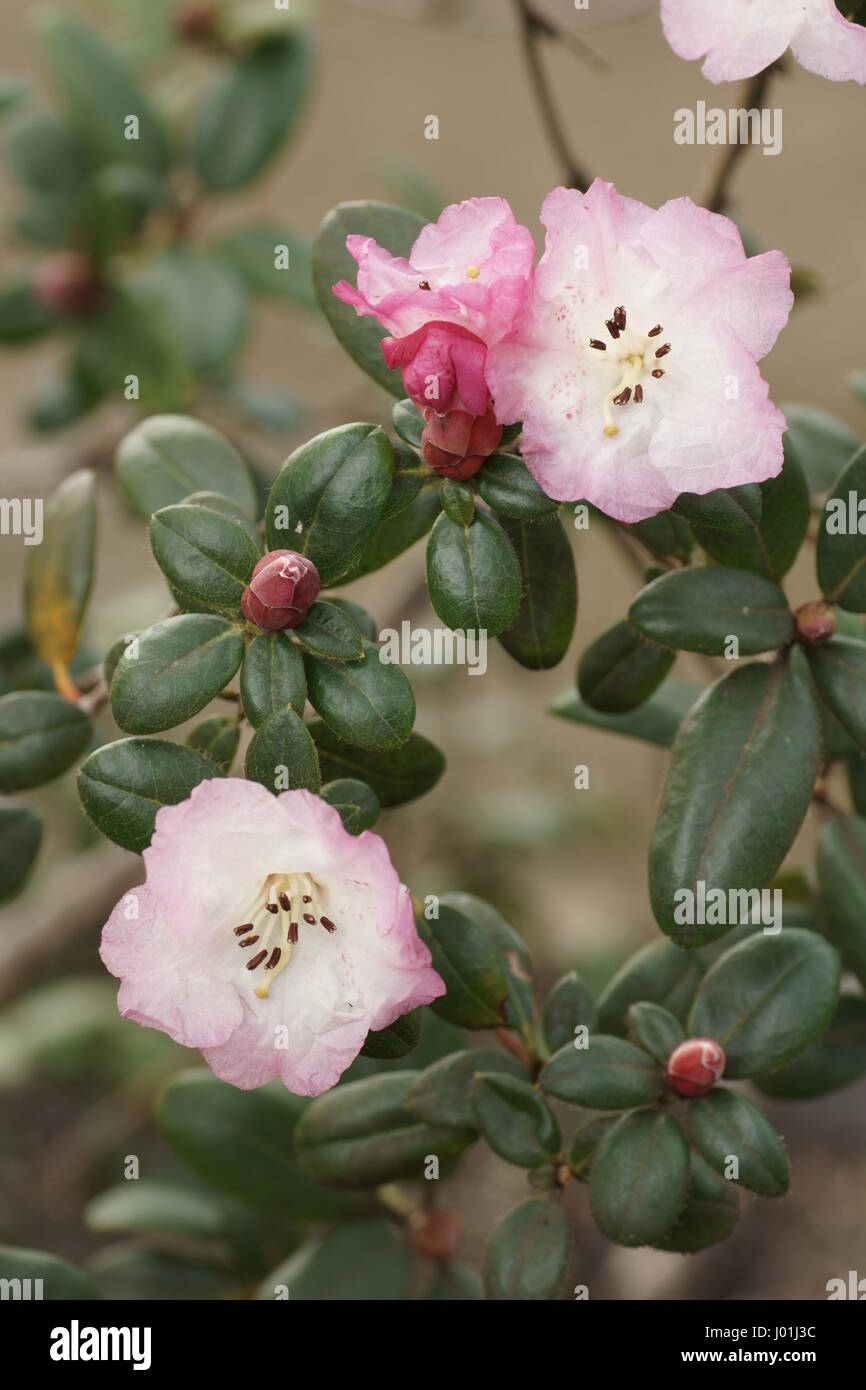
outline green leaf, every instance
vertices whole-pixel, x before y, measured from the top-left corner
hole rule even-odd
[[[468,527],[473,519],[475,507],[474,491],[470,484],[455,479],[445,478],[440,485],[440,498],[445,515],[457,526]]]
[[[263,1280],[256,1296],[262,1300],[272,1299],[285,1288],[291,1301],[401,1301],[409,1298],[412,1280],[413,1261],[411,1249],[392,1224],[384,1218],[372,1218],[333,1228],[318,1240],[308,1241]]]
[[[51,1253],[0,1244],[0,1277],[5,1287],[8,1281],[9,1293],[3,1295],[12,1299],[42,1299],[50,1301],[93,1300],[101,1297],[93,1281],[82,1272]]]
[[[685,1111],[685,1123],[690,1141],[716,1173],[764,1196],[781,1196],[788,1190],[789,1182],[788,1164],[782,1144],[769,1122],[760,1110],[744,1096],[726,1087],[719,1087],[703,1097],[690,1102]],[[730,1172],[730,1160],[733,1156],[738,1160],[739,1176],[732,1179]]]
[[[866,984],[866,819],[853,815],[831,819],[821,830],[817,861],[821,909],[830,935],[848,967]]]
[[[831,945],[813,931],[787,927],[777,936],[753,935],[721,956],[706,974],[698,990],[687,1024],[688,1035],[713,1038],[726,1052],[725,1076],[733,1080],[778,1068],[805,1050],[825,1029],[836,1008],[839,988],[840,966],[838,955]]]
[[[422,1013],[420,1007],[403,1015],[392,1024],[381,1030],[369,1032],[361,1052],[363,1056],[383,1060],[392,1060],[403,1057],[413,1051],[420,1041],[422,1024]]]
[[[101,1233],[135,1233],[147,1236],[154,1234],[192,1238],[203,1241],[229,1242],[233,1233],[232,1211],[226,1202],[212,1193],[199,1191],[187,1185],[155,1179],[141,1178],[134,1181],[123,1181],[92,1198],[84,1209],[84,1222],[88,1229]]]
[[[242,526],[226,515],[209,507],[185,503],[164,508],[153,515],[150,525],[150,541],[154,557],[182,605],[201,605],[207,610],[236,616],[241,614],[240,601],[261,553]]]
[[[192,388],[189,365],[182,356],[181,348],[159,308],[146,294],[138,293],[130,280],[128,284],[111,286],[94,312],[82,322],[73,360],[77,376],[97,398],[108,396],[119,402],[123,400],[130,375],[138,379],[141,403],[151,412],[170,410],[190,400]],[[160,500],[159,505],[181,499],[172,495]]]
[[[527,1200],[507,1214],[495,1228],[485,1252],[483,1275],[487,1300],[537,1301],[554,1299],[564,1276],[569,1257],[570,1237],[568,1223],[560,1201],[539,1197]]]
[[[36,298],[29,282],[10,285],[0,292],[0,344],[13,345],[31,341],[50,331],[57,323],[56,317],[44,309]]]
[[[596,1225],[611,1240],[628,1247],[656,1244],[669,1233],[686,1203],[689,1183],[689,1151],[680,1127],[672,1116],[661,1112],[643,1109],[623,1117],[601,1143],[592,1165],[591,1212]]]
[[[392,421],[394,429],[398,436],[416,450],[420,450],[424,425],[424,417],[411,400],[407,398],[399,401],[392,408]]]
[[[664,1065],[673,1050],[684,1040],[685,1036],[681,1023],[672,1013],[661,1006],[647,1001],[640,1001],[631,1005],[628,1011],[628,1022],[630,1030],[642,1048],[659,1063]]]
[[[39,34],[43,53],[72,121],[96,159],[106,164],[113,161],[139,164],[157,174],[165,172],[169,162],[169,150],[160,118],[121,57],[91,28],[75,18],[55,11],[42,20]],[[126,124],[130,115],[137,116],[139,127],[136,139],[128,139]]]
[[[219,432],[195,420],[182,416],[151,416],[130,432],[119,445],[115,462],[115,474],[120,487],[137,513],[149,520],[153,512],[185,500],[198,490],[213,490],[234,501],[246,515],[255,516],[256,498],[249,472],[237,451]]]
[[[835,636],[825,643],[805,645],[805,652],[818,693],[849,735],[862,749],[866,747],[866,642],[842,636]]]
[[[28,807],[6,804],[1,804],[0,809],[0,903],[8,900],[20,890],[27,878],[38,853],[42,837],[42,822],[39,816]]]
[[[80,470],[68,476],[43,507],[42,544],[25,548],[25,601],[28,629],[37,654],[48,664],[58,662],[65,666],[72,658],[77,648],[92,584],[97,524],[94,474],[89,470]]]
[[[207,614],[185,614],[164,620],[149,629],[128,647],[119,661],[112,680],[110,694],[112,711],[119,728],[132,733],[153,733],[181,724],[207,705],[228,683],[237,672],[244,654],[244,643],[240,630],[223,617]]]
[[[237,1285],[237,1275],[204,1263],[145,1248],[136,1240],[110,1244],[90,1256],[88,1262],[89,1272],[105,1297],[113,1302],[126,1301],[136,1304],[152,1301],[218,1301],[233,1296]]]
[[[78,773],[77,787],[83,809],[95,826],[109,839],[124,848],[140,853],[150,842],[157,812],[163,805],[173,805],[185,800],[199,783],[222,774],[216,762],[196,750],[158,739],[128,738],[104,745],[89,756]]]
[[[649,1001],[665,1008],[682,1023],[687,1016],[703,973],[701,964],[696,956],[666,941],[655,941],[643,947],[623,965],[610,981],[598,999],[598,1026],[605,1033],[625,1034],[628,1027],[628,1011],[633,1003]]]
[[[351,618],[361,632],[362,636],[372,641],[376,641],[378,636],[378,626],[373,617],[362,607],[352,600],[330,595],[328,601],[330,605],[339,609]]]
[[[373,201],[343,202],[327,214],[313,242],[313,284],[319,305],[341,345],[363,370],[388,391],[399,398],[405,395],[400,372],[386,369],[380,343],[386,332],[373,317],[359,317],[352,306],[344,304],[332,293],[332,286],[342,278],[355,285],[357,265],[346,248],[347,235],[370,236],[395,257],[408,257],[413,245],[424,225],[422,218],[401,208]]]
[[[509,1054],[488,1047],[454,1052],[434,1062],[418,1075],[406,1092],[403,1103],[408,1113],[416,1119],[434,1126],[439,1125],[456,1129],[473,1129],[476,1123],[472,1099],[473,1079],[482,1073],[488,1076],[494,1073],[525,1079],[526,1073],[518,1061]]]
[[[443,979],[448,993],[432,1003],[431,1007],[439,1016],[456,1025],[472,1029],[502,1027],[505,1022],[505,1006],[509,991],[504,964],[499,952],[480,926],[469,917],[439,900],[437,918],[417,917],[418,934],[431,951],[433,967]]]
[[[99,383],[92,380],[81,364],[77,355],[73,354],[72,358],[61,370],[58,375],[47,380],[29,404],[27,419],[33,429],[43,433],[47,433],[66,428],[88,414],[103,397],[103,390]]]
[[[835,481],[860,447],[858,436],[845,424],[826,412],[815,407],[790,404],[782,407],[788,426],[788,433],[805,471],[811,492],[819,495],[829,492]]]
[[[262,171],[277,152],[294,123],[303,101],[309,78],[309,50],[301,35],[292,33],[280,41],[260,44],[234,64],[199,107],[192,134],[192,163],[197,174],[207,187],[221,191],[239,189]]]
[[[501,644],[518,663],[530,669],[550,669],[563,658],[571,641],[577,616],[578,594],[577,578],[571,546],[561,520],[556,518],[544,523],[504,520],[503,526],[513,545],[521,570],[523,589],[521,602],[516,619],[500,636]]]
[[[647,519],[630,525],[627,529],[655,558],[667,561],[675,558],[688,562],[693,548],[693,539],[688,524],[673,511],[667,510]]]
[[[55,693],[36,691],[10,693],[0,698],[0,792],[14,792],[24,790],[52,781],[68,769],[88,746],[92,735],[91,721],[81,709]]]
[[[157,1124],[170,1147],[195,1175],[210,1186],[250,1206],[260,1208],[276,1218],[296,1217],[306,1221],[326,1220],[352,1208],[321,1187],[299,1165],[296,1154],[297,1126],[309,1102],[286,1091],[280,1082],[251,1091],[242,1091],[219,1080],[204,1068],[194,1068],[173,1077],[157,1105]]]
[[[443,514],[436,521],[428,542],[426,563],[428,587],[431,601],[438,615],[450,629],[465,631],[486,632],[488,637],[497,636],[513,623],[518,613],[521,601],[521,571],[514,549],[504,530],[490,515],[478,510],[471,525],[467,527],[457,525]]]
[[[383,524],[404,511],[417,499],[425,483],[431,483],[431,476],[426,466],[420,461],[415,453],[398,441],[393,441],[392,446],[394,454],[394,477],[383,517]]]
[[[589,1036],[586,1047],[577,1047],[574,1041],[567,1043],[556,1052],[545,1065],[539,1077],[539,1085],[549,1094],[561,1100],[599,1110],[620,1110],[646,1104],[658,1098],[663,1090],[663,1076],[657,1064],[640,1049],[620,1038],[596,1033]]]
[[[549,1162],[558,1154],[561,1142],[559,1127],[544,1099],[528,1080],[499,1073],[482,1073],[476,1075],[472,1085],[472,1105],[477,1127],[493,1151],[507,1162],[525,1168],[533,1168]]]
[[[753,484],[700,498],[686,493],[677,500],[674,510],[689,521],[696,539],[711,557],[721,564],[739,567],[778,580],[790,569],[806,534],[810,515],[808,483],[790,437],[783,437],[784,463],[779,475],[758,485]]]
[[[762,889],[778,871],[806,814],[819,764],[820,734],[817,708],[806,683],[782,660],[770,665],[755,662],[723,676],[702,695],[685,720],[675,742],[650,850],[649,867],[650,898],[660,928],[680,945],[699,946],[724,934],[730,925],[730,890],[738,891],[736,920],[745,920],[747,891]],[[700,916],[700,894],[707,894],[706,922],[687,920]],[[722,912],[708,895],[724,895]]]
[[[239,723],[236,717],[214,716],[197,725],[189,734],[186,741],[187,745],[210,759],[223,773],[228,774],[237,751],[240,737]]]
[[[315,745],[308,730],[294,709],[288,708],[269,715],[261,722],[247,749],[245,760],[245,776],[278,793],[289,789],[302,788],[317,793],[321,783],[318,758]]]
[[[334,733],[348,742],[372,751],[385,751],[400,747],[410,735],[415,715],[415,701],[411,685],[399,666],[380,660],[380,650],[375,643],[364,642],[363,659],[349,662],[323,661],[308,655],[304,659],[309,701]]]
[[[147,302],[153,312],[167,327],[174,345],[182,360],[196,371],[207,373],[222,369],[235,358],[247,331],[247,312],[243,286],[233,270],[218,259],[200,251],[179,247],[170,247],[135,270],[126,283],[139,300]]]
[[[291,708],[298,716],[303,717],[306,699],[306,680],[302,657],[298,648],[282,631],[257,636],[248,646],[241,669],[240,690],[244,713],[254,728],[258,729],[269,716]]]
[[[831,488],[831,494],[826,503],[817,540],[816,561],[818,582],[825,596],[845,609],[857,613],[866,612],[866,524],[860,512],[858,499],[866,495],[866,445],[858,451]]]
[[[291,548],[308,557],[317,566],[324,588],[356,565],[382,519],[392,485],[394,463],[391,444],[381,428],[367,424],[352,424],[325,431],[295,451],[284,464],[271,489],[266,514],[269,549]]]
[[[379,818],[381,806],[373,790],[366,782],[351,778],[342,778],[330,782],[323,786],[320,793],[323,799],[338,810],[344,827],[349,833],[357,835],[373,826]]]
[[[595,1031],[597,1020],[596,1007],[588,988],[577,972],[571,971],[556,982],[545,1003],[542,1013],[541,1023],[545,1044],[550,1052],[555,1052],[569,1043],[574,1044],[577,1029],[584,1027],[590,1032]]]
[[[570,1144],[568,1161],[571,1171],[578,1180],[585,1182],[590,1180],[593,1162],[601,1142],[618,1122],[618,1116],[610,1114],[590,1115],[573,1133]]]
[[[460,1153],[473,1138],[471,1133],[416,1122],[401,1104],[417,1073],[412,1071],[389,1072],[347,1083],[317,1098],[306,1110],[297,1127],[295,1138],[300,1161],[320,1182],[333,1187],[367,1188],[403,1177],[423,1178],[427,1156],[434,1153],[441,1162]]]
[[[357,624],[349,613],[332,602],[318,601],[311,606],[303,623],[293,630],[293,637],[312,655],[321,659],[342,662],[358,660],[364,656],[364,643],[363,636]]]
[[[312,284],[311,250],[307,241],[292,231],[270,225],[256,225],[238,228],[221,237],[210,249],[224,261],[242,278],[250,292],[310,308],[316,307]]]
[[[698,685],[670,678],[648,699],[635,709],[624,714],[609,714],[596,711],[574,690],[565,691],[555,699],[550,708],[552,713],[574,722],[620,734],[665,747],[671,746],[684,715],[694,703],[701,689]]]
[[[680,1253],[695,1253],[725,1239],[735,1227],[739,1216],[739,1199],[734,1185],[718,1175],[698,1153],[692,1152],[690,1156],[689,1187],[687,1200],[671,1230],[655,1244],[658,1249]]]
[[[416,499],[398,513],[382,521],[356,565],[337,582],[343,584],[351,582],[383,567],[423,538],[429,531],[442,510],[438,488],[423,488]]]
[[[627,621],[621,621],[597,637],[585,650],[579,661],[577,679],[580,695],[592,707],[607,714],[621,714],[632,710],[648,699],[663,681],[675,659],[673,650],[648,639]]]
[[[656,579],[637,596],[629,610],[629,622],[647,637],[677,649],[719,656],[726,656],[731,636],[737,637],[737,655],[750,655],[777,649],[791,642],[794,636],[794,621],[784,594],[775,582],[742,569],[709,566],[672,571]]]
[[[759,1075],[753,1079],[761,1091],[775,1099],[784,1100],[813,1099],[833,1092],[860,1079],[866,1072],[866,1000],[862,996],[844,995],[840,998],[836,1012],[824,1033],[793,1061],[771,1073]]]
[[[495,453],[487,459],[477,479],[477,486],[480,497],[494,510],[517,521],[528,522],[551,516],[558,512],[560,504],[546,496],[518,454]]]
[[[476,896],[465,892],[450,892],[440,896],[439,902],[468,918],[482,931],[499,955],[505,970],[508,995],[504,1013],[504,1022],[510,1027],[522,1029],[527,1036],[532,1026],[533,1010],[533,968],[531,958],[523,939],[497,910],[491,904]]]
[[[445,757],[431,742],[421,735],[413,732],[402,746],[385,753],[362,749],[343,741],[323,721],[312,721],[308,729],[318,749],[323,778],[327,781],[346,777],[362,779],[371,786],[383,808],[405,804],[427,793],[439,780],[445,768]]]

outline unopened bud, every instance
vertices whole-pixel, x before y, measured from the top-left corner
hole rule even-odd
[[[277,631],[297,627],[302,623],[320,590],[320,578],[316,567],[309,559],[291,550],[276,550],[265,555],[256,565],[248,587],[242,595],[241,604],[244,614],[250,622],[267,631]]]
[[[421,453],[428,465],[442,476],[463,481],[474,475],[482,466],[487,456],[495,450],[501,438],[502,428],[496,420],[490,405],[483,416],[475,416],[464,410],[456,409],[440,416],[430,407],[425,412],[425,426],[422,436]]]
[[[836,633],[838,624],[837,615],[833,604],[825,600],[815,600],[802,605],[796,611],[794,616],[799,637],[806,643],[817,644],[825,642]]]
[[[102,285],[97,269],[83,253],[72,250],[64,250],[43,260],[36,269],[32,286],[34,295],[38,302],[50,312],[78,317],[86,315],[93,310],[101,297]]]
[[[442,1208],[434,1208],[428,1211],[418,1210],[412,1213],[409,1223],[410,1234],[413,1246],[420,1253],[433,1260],[448,1260],[453,1256],[457,1248],[462,1231],[462,1223],[456,1213]]]
[[[716,1041],[706,1038],[691,1038],[678,1045],[668,1057],[666,1068],[666,1079],[668,1086],[681,1096],[691,1098],[701,1096],[710,1091],[723,1074],[725,1066],[725,1053]]]

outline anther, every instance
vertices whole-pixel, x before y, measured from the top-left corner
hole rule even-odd
[[[274,914],[278,913],[279,909],[277,903],[268,902],[266,905],[267,909],[270,913]]]
[[[303,913],[303,919],[306,923],[310,924],[314,924],[316,920],[314,916],[309,913]]]
[[[280,947],[275,947],[272,952],[265,966],[265,970],[272,970],[278,963],[281,957],[282,952]]]
[[[254,923],[250,922],[238,926],[233,929],[233,934],[237,936],[241,936],[246,934],[254,929]]]
[[[588,342],[590,347],[597,350],[606,351],[606,344],[602,341],[596,339],[592,339]]]
[[[613,339],[617,339],[620,335],[620,331],[618,326],[613,318],[612,318],[604,322]]]
[[[613,320],[616,326],[620,331],[624,331],[626,327],[626,310],[624,306],[617,306],[613,312]]]
[[[419,283],[419,289],[428,291],[432,288],[427,280],[424,280]]]
[[[246,968],[251,971],[256,969],[267,956],[267,949],[263,949],[247,962]]]
[[[613,397],[613,404],[619,405],[623,405],[627,403],[631,396],[631,387],[626,386],[619,394]]]
[[[307,904],[312,901],[312,897],[308,895],[304,895],[302,898],[303,903]]]
[[[290,911],[291,907],[291,903],[288,895],[284,892],[280,892],[278,895],[279,906],[285,911]]]
[[[253,936],[242,940],[238,943],[243,949],[256,943],[259,939],[259,935],[255,935]]]
[[[291,922],[289,927],[288,938],[290,944],[297,944],[299,935],[297,922]]]
[[[641,385],[637,384],[634,389],[634,399],[635,403],[642,403],[643,399],[643,389]]]
[[[663,329],[662,325],[658,324],[648,331],[648,336],[651,337],[657,336],[662,333]]]
[[[336,925],[328,918],[323,916],[320,920],[321,925],[330,933],[336,932]]]
[[[671,344],[666,343],[656,350],[655,355],[656,358],[660,358],[668,354],[671,349]]]
[[[662,377],[665,374],[663,369],[659,368],[655,368],[651,373],[652,377],[657,379]]]

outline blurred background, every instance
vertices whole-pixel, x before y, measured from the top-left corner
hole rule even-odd
[[[546,708],[573,681],[578,651],[624,613],[640,579],[607,530],[575,532],[581,607],[573,649],[559,669],[538,675],[521,669],[494,643],[484,679],[460,669],[412,668],[420,729],[445,750],[449,769],[433,793],[379,823],[401,875],[419,897],[460,887],[494,902],[529,943],[543,988],[575,966],[599,987],[635,947],[658,936],[646,899],[646,850],[667,753],[554,718]],[[568,173],[538,108],[515,6],[507,0],[321,0],[303,8],[313,59],[304,103],[274,159],[230,195],[214,190],[196,208],[192,239],[213,244],[243,226],[289,228],[302,252],[326,212],[339,201],[378,197],[435,218],[442,205],[474,195],[501,194],[535,233],[541,199]],[[101,923],[124,888],[141,880],[140,860],[100,839],[83,820],[71,775],[28,798],[47,822],[37,870],[23,894],[3,910],[0,931],[0,1243],[51,1249],[78,1263],[107,1243],[81,1217],[90,1198],[121,1177],[124,1154],[137,1153],[149,1171],[171,1176],[175,1169],[149,1121],[153,1094],[171,1071],[198,1061],[160,1035],[120,1023],[96,950]],[[764,368],[774,400],[820,406],[863,437],[866,412],[845,379],[866,365],[862,331],[866,202],[860,89],[819,79],[788,63],[765,99],[785,112],[781,155],[745,152],[731,186],[732,210],[756,247],[781,247],[809,286]],[[793,1193],[780,1203],[752,1203],[731,1240],[695,1258],[609,1247],[588,1221],[586,1188],[568,1191],[577,1236],[573,1283],[587,1283],[592,1298],[816,1298],[829,1278],[866,1267],[866,1084],[821,1101],[768,1106],[792,1156]],[[683,193],[702,201],[722,151],[673,143],[677,107],[739,105],[737,88],[708,86],[698,66],[677,60],[663,39],[656,6],[592,0],[591,13],[576,13],[570,0],[534,0],[533,12],[563,34],[540,36],[536,45],[568,148],[579,165],[652,206]],[[4,496],[46,495],[75,467],[93,466],[100,477],[100,557],[82,660],[97,663],[116,636],[154,622],[166,612],[166,590],[150,557],[145,526],[128,511],[110,479],[114,446],[137,418],[134,405],[104,404],[60,429],[31,406],[70,351],[62,334],[0,348],[0,488]],[[288,298],[254,297],[234,355],[232,387],[215,378],[191,396],[187,407],[226,430],[265,481],[299,442],[324,429],[355,418],[388,424],[392,401],[344,355],[302,282]],[[160,35],[142,31],[135,3],[66,1],[63,11],[84,15],[140,65],[142,85],[183,124],[185,109],[219,79],[222,57],[201,43],[169,37],[179,5],[153,0]],[[461,1257],[475,1265],[496,1218],[524,1193],[523,1177],[489,1154],[473,1150],[454,1184],[454,1201],[467,1223]],[[346,589],[386,627],[404,618],[429,627],[421,543],[382,572]],[[0,0],[5,71],[54,101],[31,21],[40,7]],[[23,197],[5,162],[1,176],[4,282],[28,275],[46,251],[13,229]],[[4,630],[12,634],[19,623],[23,543],[3,536],[0,546]],[[796,603],[816,595],[808,560],[801,560],[786,585]],[[790,864],[808,865],[815,831],[807,821]],[[681,657],[676,675],[706,681],[708,666]],[[576,764],[590,767],[590,789],[573,790]],[[116,1290],[144,1291],[129,1273],[116,1275]],[[439,139],[425,140],[425,117],[438,116]],[[185,1295],[162,1271],[163,1298]],[[1,691],[17,678],[0,662]],[[6,114],[0,147],[18,117]]]

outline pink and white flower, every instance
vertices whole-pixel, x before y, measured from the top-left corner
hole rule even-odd
[[[357,288],[342,280],[333,287],[334,294],[361,316],[374,316],[389,333],[381,342],[387,366],[401,369],[405,390],[421,411],[431,407],[441,416],[456,408],[483,416],[490,400],[485,377],[486,350],[510,332],[524,311],[529,292],[535,251],[531,233],[516,222],[509,204],[502,198],[482,197],[446,207],[435,224],[424,226],[407,259],[394,257],[370,237],[348,236],[347,248],[358,264]]]
[[[655,210],[618,194],[611,184],[596,180],[586,194],[559,187],[546,198],[540,217],[547,229],[546,250],[536,270],[532,300],[523,326],[488,352],[487,374],[500,424],[523,420],[522,455],[539,484],[554,500],[587,500],[623,522],[637,522],[669,507],[682,492],[704,493],[773,477],[781,469],[784,417],[771,403],[756,362],[770,350],[792,307],[789,263],[778,250],[747,259],[735,224],[680,197]]]
[[[661,0],[661,20],[668,42],[678,56],[690,60],[704,58],[702,74],[714,84],[753,76],[780,58],[789,47],[796,61],[810,71],[833,80],[866,83],[866,26],[846,20],[833,0]]]
[[[292,790],[275,797],[258,783],[239,779],[213,779],[198,785],[184,803],[159,809],[151,846],[144,851],[146,883],[119,901],[104,928],[100,954],[109,971],[122,981],[117,1004],[124,1017],[165,1032],[177,1042],[200,1050],[217,1077],[249,1090],[279,1077],[294,1094],[316,1095],[334,1085],[359,1052],[369,1031],[383,1029],[404,1013],[446,992],[416,931],[409,892],[399,881],[382,838],[370,832],[350,836],[333,807],[305,790]]]

